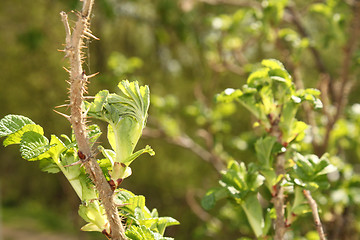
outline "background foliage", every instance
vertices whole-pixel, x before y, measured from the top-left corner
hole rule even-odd
[[[324,110],[311,115],[306,107],[300,111],[298,118],[313,126],[299,147],[305,153],[315,153],[320,156],[325,152],[331,153],[331,163],[340,170],[329,177],[331,185],[330,189],[315,196],[322,210],[321,214],[329,239],[359,239],[359,208],[360,196],[359,157],[360,111],[358,102],[360,53],[358,40],[359,34],[359,2],[347,0],[305,1],[285,0],[281,1],[179,0],[129,1],[97,0],[91,25],[93,32],[101,41],[90,40],[86,68],[87,73],[101,72],[89,85],[89,94],[93,95],[101,89],[115,90],[118,82],[125,78],[149,85],[151,92],[150,116],[144,138],[139,145],[140,149],[149,143],[157,153],[155,157],[145,157],[133,163],[134,173],[124,184],[126,189],[146,195],[149,208],[156,207],[162,215],[171,216],[180,221],[182,225],[167,229],[168,234],[179,239],[229,239],[251,236],[251,230],[242,211],[235,212],[225,203],[208,213],[200,207],[200,201],[208,189],[218,185],[219,171],[225,167],[231,158],[248,163],[255,160],[254,143],[258,137],[252,128],[253,120],[247,110],[230,104],[215,104],[214,96],[227,88],[241,88],[250,74],[264,58],[276,58],[283,62],[298,87],[315,87],[321,90]],[[68,122],[50,110],[62,104],[67,97],[67,73],[60,67],[66,64],[61,53],[57,52],[65,41],[65,34],[58,13],[63,10],[69,12],[79,6],[77,0],[56,1],[52,0],[20,1],[0,1],[1,48],[0,81],[0,118],[12,112],[26,116],[57,135],[70,130]],[[77,215],[77,198],[63,177],[39,172],[37,165],[21,161],[16,148],[1,148],[0,175],[1,200],[4,222],[17,224],[25,219],[15,219],[23,211],[31,218],[35,215],[46,223],[45,228],[72,232],[71,227],[58,223],[72,221],[77,229],[82,225]],[[314,228],[310,215],[293,223],[297,239],[312,239]],[[43,211],[49,206],[57,218]],[[30,229],[35,225],[34,221],[21,225]],[[89,235],[82,235],[77,238],[87,239]],[[35,228],[43,230],[44,223]]]

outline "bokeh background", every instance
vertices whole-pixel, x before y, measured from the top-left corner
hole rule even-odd
[[[180,221],[181,225],[168,228],[167,235],[180,239],[237,239],[244,236],[251,236],[251,231],[241,210],[234,212],[228,205],[220,206],[211,213],[205,212],[200,205],[200,200],[209,188],[218,185],[219,172],[231,157],[248,163],[254,160],[253,144],[259,135],[252,128],[253,120],[248,112],[240,106],[221,106],[214,103],[214,95],[229,87],[239,88],[246,83],[246,78],[263,58],[276,58],[283,62],[298,87],[314,87],[322,90],[325,109],[309,117],[305,109],[298,117],[312,124],[313,136],[302,146],[304,152],[314,152],[319,155],[328,152],[333,156],[333,164],[339,168],[338,176],[328,191],[320,194],[318,198],[324,225],[330,239],[359,239],[360,168],[359,161],[360,122],[359,87],[358,81],[360,60],[359,39],[360,8],[358,0],[322,0],[318,1],[278,0],[249,1],[235,0],[96,0],[90,28],[100,41],[89,39],[86,43],[84,67],[87,74],[100,72],[89,84],[89,96],[105,88],[115,93],[118,82],[123,79],[136,80],[151,87],[151,102],[148,126],[138,148],[150,144],[157,154],[153,157],[143,156],[132,165],[133,175],[121,185],[136,194],[145,195],[148,208],[157,208],[161,216],[171,216]],[[59,13],[64,10],[73,21],[77,16],[70,11],[81,8],[78,0],[1,0],[0,5],[0,117],[10,114],[20,114],[30,118],[45,129],[45,136],[71,134],[71,128],[66,119],[53,112],[54,107],[66,103],[68,74],[63,68],[68,64],[62,51],[65,35]],[[0,239],[103,239],[100,235],[79,232],[83,222],[77,214],[79,202],[64,176],[44,173],[39,170],[36,162],[27,162],[20,158],[17,146],[0,147]],[[298,239],[316,239],[310,214],[293,225]]]

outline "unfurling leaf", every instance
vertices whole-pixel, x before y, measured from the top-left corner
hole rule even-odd
[[[139,86],[138,82],[131,82],[124,80],[117,85],[121,91],[119,94],[110,94],[106,91],[99,92],[96,96],[94,102],[88,104],[84,107],[89,108],[89,116],[101,119],[109,123],[108,130],[108,139],[116,155],[114,162],[125,163],[131,156],[144,128],[148,114],[147,113],[150,102],[150,94],[148,86]]]

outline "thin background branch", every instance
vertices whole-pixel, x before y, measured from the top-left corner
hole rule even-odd
[[[316,227],[317,230],[320,238],[320,240],[326,240],[325,234],[324,233],[322,224],[318,213],[318,209],[316,201],[312,198],[310,191],[306,190],[303,190],[303,193],[307,199],[310,207],[311,207],[314,220]]]

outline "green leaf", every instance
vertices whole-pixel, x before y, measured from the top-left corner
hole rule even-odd
[[[53,158],[54,162],[59,162],[60,155],[63,151],[67,149],[63,142],[55,135],[51,135],[50,145],[51,147],[48,152],[49,155]]]
[[[102,118],[101,113],[103,110],[107,100],[108,94],[109,96],[109,91],[107,90],[103,90],[99,92],[95,95],[95,97],[94,102],[89,105],[91,106],[85,106],[86,108],[90,107],[89,112],[94,113],[92,114],[97,114],[97,117]]]
[[[20,144],[21,140],[22,137],[25,132],[27,132],[31,131],[36,132],[42,135],[44,134],[43,129],[41,126],[34,124],[27,124],[17,131],[11,134],[5,139],[3,143],[5,147],[9,145],[16,144]]]
[[[138,151],[137,151],[128,158],[123,161],[124,164],[128,166],[137,158],[141,155],[145,153],[147,153],[151,156],[154,156],[155,154],[154,150],[148,145],[147,144],[145,148]]]
[[[277,181],[282,179],[283,178],[278,179],[275,170],[272,168],[264,168],[260,170],[261,174],[265,177],[266,185],[270,191],[273,191],[273,189],[272,187],[277,184]]]
[[[336,169],[328,160],[326,154],[319,159],[316,155],[309,154],[304,156],[296,152],[294,159],[295,164],[290,172],[290,175],[294,182],[294,183],[307,189],[311,191],[314,191],[318,189],[324,189],[329,187],[329,182],[327,178],[327,174],[331,172],[336,171]]]
[[[298,186],[295,186],[294,192],[295,196],[294,201],[291,207],[291,210],[289,214],[301,215],[309,211],[309,207],[302,191],[302,188]]]
[[[39,160],[41,160],[39,164],[40,169],[45,172],[52,173],[56,173],[60,171],[61,170],[60,168],[61,164],[59,160],[60,159],[60,155],[63,151],[67,149],[63,142],[57,137],[55,135],[51,135],[50,146],[50,148],[43,155],[42,153],[43,158]],[[71,144],[70,141],[69,144]]]
[[[265,225],[264,218],[263,220],[262,208],[257,198],[257,193],[251,193],[246,197],[241,205],[246,215],[250,225],[252,228],[254,232],[257,237],[261,236],[263,233],[263,229]]]
[[[103,148],[105,147],[99,146],[98,145],[98,149],[102,152],[103,156],[107,158],[110,161],[111,165],[111,167],[114,163],[116,157],[116,153],[112,150],[108,149]]]
[[[92,223],[89,223],[87,224],[82,227],[81,228],[82,231],[93,231],[102,232],[103,229],[99,228],[96,224]]]
[[[258,139],[255,144],[255,149],[257,157],[260,163],[263,168],[271,168],[272,166],[272,157],[271,155],[273,147],[276,142],[277,141],[275,137],[270,136],[266,136],[268,137]]]
[[[305,122],[299,121],[295,121],[295,122],[292,127],[291,130],[290,134],[287,136],[286,141],[286,142],[290,142],[296,138],[298,140],[302,138],[298,137],[299,136],[303,137],[305,133],[304,132],[308,127],[308,126]]]
[[[60,168],[58,166],[53,160],[52,158],[43,158],[45,159],[41,159],[40,163],[39,161],[39,166],[41,170],[41,171],[49,173],[56,173],[60,172]]]
[[[111,173],[110,171],[111,179],[113,179],[115,182],[118,179],[124,179],[128,177],[132,174],[132,171],[130,167],[122,164],[118,162],[115,162],[113,166]]]
[[[279,69],[285,69],[284,65],[279,61],[275,59],[265,59],[263,60],[262,60],[261,64],[265,67],[272,69],[270,70]]]
[[[209,210],[213,208],[215,206],[216,202],[229,196],[229,194],[226,188],[221,187],[217,187],[209,190],[208,191],[202,199],[201,201],[201,205],[205,210]]]
[[[269,69],[267,68],[261,68],[251,73],[247,80],[247,83],[249,87],[253,87],[256,88],[260,86],[263,86],[266,81],[267,83],[269,76]]]
[[[160,239],[163,239],[162,236],[164,233],[166,227],[179,224],[178,221],[170,217],[159,217],[156,208],[151,213],[145,205],[145,196],[137,196],[130,192],[124,189],[120,189],[120,190],[117,194],[117,198],[115,198],[115,204],[119,204],[121,210],[125,212],[130,219],[134,220],[136,225],[140,225],[141,229],[146,229],[155,234],[156,238],[161,237]],[[144,233],[136,231],[130,231],[127,233],[131,234],[131,237],[144,237]]]
[[[96,96],[94,103],[87,103],[85,107],[89,109],[88,115],[97,118],[101,119],[109,123],[108,132],[108,138],[111,145],[116,154],[115,162],[123,162],[130,157],[141,135],[146,122],[148,109],[150,102],[150,94],[148,86],[139,86],[138,82],[130,82],[126,80],[119,83],[118,87],[122,91],[118,94],[108,94],[108,92],[99,92]]]
[[[313,88],[310,88],[306,89],[301,89],[296,92],[296,96],[302,99],[303,102],[304,100],[309,102],[313,105],[315,109],[320,109],[324,106],[323,105],[321,101],[318,97],[322,93],[318,90]]]
[[[45,136],[36,132],[31,131],[29,132],[25,132],[22,137],[21,143],[20,144],[20,148],[21,156],[25,159],[31,161],[40,160],[39,156],[44,153],[50,148],[49,141]]]
[[[6,116],[0,120],[0,137],[7,136],[16,132],[22,128],[24,126],[28,124],[35,124],[33,121],[26,117],[19,115],[8,115]]]
[[[120,191],[122,192],[118,193],[116,202],[117,202],[121,205],[125,205],[119,208],[129,213],[137,219],[142,219],[151,218],[151,214],[149,210],[146,208],[145,203],[145,197],[140,195],[138,196],[128,191]]]
[[[89,141],[93,144],[95,143],[102,133],[99,127],[95,124],[89,126],[87,126],[87,130],[88,130],[87,134],[88,134]]]
[[[270,208],[268,208],[265,216],[264,226],[262,230],[262,235],[265,236],[267,235],[272,225],[271,215],[271,211]]]
[[[231,194],[235,194],[233,196],[240,197],[247,193],[245,192],[252,191],[257,191],[257,188],[263,185],[264,177],[259,174],[253,164],[249,164],[249,169],[247,170],[245,165],[242,161],[239,165],[239,163],[235,161],[230,161],[228,165],[228,170],[222,174],[221,182],[227,187]]]
[[[151,230],[158,232],[162,235],[164,235],[165,231],[166,228],[170,226],[179,225],[180,223],[175,219],[171,217],[161,217],[157,218],[154,218],[150,219],[152,222],[151,226]]]
[[[95,231],[102,232],[104,229],[105,231],[110,232],[108,220],[107,220],[104,209],[97,200],[91,200],[93,201],[85,202],[79,206],[78,214],[88,223],[80,229],[83,231]]]
[[[125,233],[128,238],[132,240],[171,240],[172,238],[163,237],[158,233],[156,233],[152,231],[144,226],[132,226],[128,228]]]
[[[243,95],[242,91],[238,89],[227,88],[221,93],[216,96],[216,101],[219,102],[226,102],[224,103],[232,102],[236,100]]]

